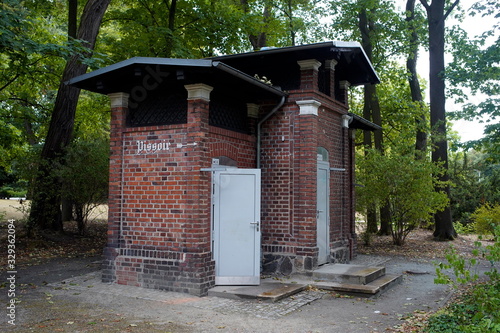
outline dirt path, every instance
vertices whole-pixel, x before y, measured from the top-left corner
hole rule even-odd
[[[6,315],[1,316],[0,328],[15,332],[278,332],[385,332],[394,330],[403,323],[403,319],[416,313],[434,311],[445,304],[451,294],[448,287],[434,284],[433,264],[428,260],[409,260],[403,257],[362,256],[358,259],[365,262],[383,259],[389,273],[403,274],[403,281],[375,299],[349,297],[313,290],[307,293],[321,293],[318,299],[306,305],[299,306],[292,311],[280,313],[293,303],[294,299],[287,299],[282,303],[267,304],[251,300],[230,300],[214,297],[194,297],[189,295],[127,286],[103,284],[100,280],[98,257],[62,259],[51,259],[39,265],[21,267],[18,272],[20,302],[16,308],[16,326],[7,325]],[[7,305],[6,286],[0,290],[0,300]],[[6,281],[5,271],[0,279]],[[408,271],[426,274],[407,274]],[[299,298],[308,295],[295,295]]]

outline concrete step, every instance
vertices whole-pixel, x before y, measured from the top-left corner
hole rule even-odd
[[[320,267],[312,272],[298,274],[316,281],[325,281],[349,284],[365,285],[385,275],[385,267],[369,267],[360,265],[340,264],[328,264]]]
[[[300,273],[281,279],[276,279],[270,278],[261,280],[261,284],[256,286],[216,286],[208,291],[208,296],[236,299],[253,299],[271,302],[275,302],[305,290],[309,286],[324,290],[329,290],[344,294],[354,295],[362,297],[371,297],[380,295],[386,289],[393,285],[402,281],[402,275],[385,275],[385,267],[370,267],[358,265],[338,264],[330,264],[323,266],[312,272]]]
[[[211,296],[234,299],[253,299],[270,302],[275,302],[300,292],[306,289],[309,285],[296,283],[283,283],[275,281],[262,281],[260,285],[256,286],[216,286],[208,291],[208,296]]]
[[[393,275],[387,274],[372,281],[366,284],[359,284],[341,283],[326,281],[322,281],[314,282],[313,286],[319,289],[335,291],[339,293],[344,294],[365,297],[371,297],[378,296],[385,290],[398,283],[402,282],[402,275]]]

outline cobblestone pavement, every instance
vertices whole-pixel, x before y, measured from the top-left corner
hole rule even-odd
[[[265,319],[276,319],[291,313],[297,310],[301,307],[322,298],[325,293],[321,291],[308,290],[310,291],[304,291],[274,303],[268,302],[262,302],[254,300],[237,300],[214,297],[209,297],[205,298],[200,302],[194,305],[196,307],[214,310],[224,314],[233,313],[243,313]]]
[[[327,293],[319,290],[306,290],[299,293],[276,302],[264,302],[252,299],[244,300],[229,299],[217,297],[198,297],[180,293],[107,283],[100,282],[100,272],[98,271],[84,275],[64,280],[60,282],[48,284],[54,291],[65,292],[70,292],[74,295],[81,293],[93,293],[106,294],[160,302],[170,304],[182,304],[191,306],[200,309],[216,311],[223,314],[232,314],[237,313],[244,314],[264,319],[275,319],[289,314],[297,310],[303,306],[322,298]]]

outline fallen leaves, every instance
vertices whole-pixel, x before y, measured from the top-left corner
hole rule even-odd
[[[28,237],[25,232],[19,232],[16,236],[16,264],[25,266],[38,265],[45,259],[60,257],[61,258],[86,257],[101,254],[107,240],[107,223],[104,221],[95,221],[88,224],[87,233],[85,236],[78,235],[76,223],[72,222],[65,222],[65,233],[61,235],[51,235],[47,238],[40,237]],[[7,256],[0,256],[0,269],[5,269],[6,265]],[[2,238],[0,246],[4,247],[2,244],[7,240]]]
[[[459,235],[455,241],[442,242],[434,240],[431,230],[423,229],[418,229],[411,232],[408,236],[404,245],[400,246],[392,244],[392,236],[383,236],[373,235],[369,246],[365,245],[360,242],[358,245],[358,254],[389,256],[400,256],[412,258],[426,259],[431,260],[439,258],[444,258],[446,250],[452,245],[457,249],[457,252],[464,256],[468,257],[472,256],[472,251],[474,248],[474,242],[478,240],[476,235]]]

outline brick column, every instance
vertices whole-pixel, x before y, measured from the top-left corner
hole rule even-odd
[[[122,185],[123,131],[126,125],[126,115],[128,111],[128,106],[129,94],[120,92],[109,94],[111,110],[110,137],[110,154],[109,177],[109,193],[108,204],[109,208],[108,217],[107,245],[104,251],[103,271],[102,278],[103,282],[113,282],[115,278],[114,260],[118,256],[120,246],[122,214],[121,208],[122,202]]]
[[[209,288],[215,284],[215,263],[211,258],[211,245],[210,207],[211,199],[210,190],[211,184],[210,173],[200,171],[200,169],[210,167],[211,161],[207,143],[207,138],[209,131],[209,111],[210,93],[214,88],[204,84],[193,84],[184,86],[188,92],[187,127],[187,144],[185,162],[187,163],[185,177],[186,215],[184,227],[186,259],[181,268],[191,283],[199,284],[199,291],[192,291],[193,294],[205,295]]]
[[[304,100],[302,101],[297,101],[299,108],[299,113],[297,127],[296,149],[295,168],[296,172],[294,193],[296,193],[295,202],[297,214],[294,218],[295,224],[295,231],[300,245],[297,249],[297,255],[304,257],[304,267],[307,271],[317,266],[317,231],[316,210],[317,198],[316,194],[317,188],[317,157],[318,135],[318,110],[321,104],[315,100]]]
[[[329,75],[329,96],[335,99],[335,66],[339,63],[335,60],[330,60],[325,62],[325,66]]]
[[[340,81],[339,84],[339,88],[341,89],[343,96],[343,97],[340,101],[344,103],[348,109],[349,106],[348,103],[348,89],[350,86],[350,82],[348,81]]]
[[[314,59],[310,59],[308,60],[303,60],[296,62],[300,65],[301,74],[300,81],[301,79],[300,89],[305,90],[315,90],[315,91],[319,90],[318,83],[318,70],[322,63]]]

